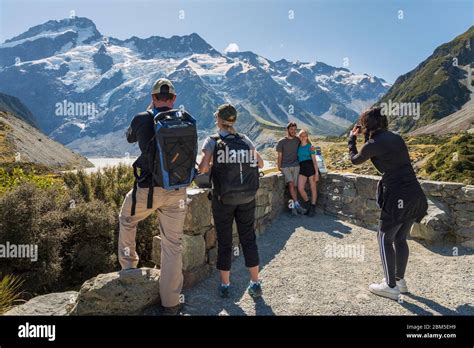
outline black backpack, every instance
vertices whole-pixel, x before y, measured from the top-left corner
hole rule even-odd
[[[211,179],[213,186],[213,195],[224,204],[235,205],[249,203],[254,199],[259,187],[259,174],[258,170],[257,159],[250,155],[251,151],[249,146],[239,134],[230,134],[226,136],[221,136],[217,134],[210,137],[216,141],[213,156],[213,163],[211,171]]]
[[[196,121],[190,114],[183,110],[174,109],[161,112],[154,117],[155,129],[153,154],[149,158],[153,159],[152,167],[153,182],[167,190],[176,189],[182,187],[190,186],[195,174],[195,166],[198,146],[197,145],[197,134]]]
[[[151,171],[152,179],[152,185],[149,190],[147,205],[148,210],[152,208],[153,198],[153,187],[158,186],[167,190],[171,190],[189,186],[193,180],[196,173],[195,166],[198,146],[197,145],[197,133],[196,120],[188,113],[184,110],[176,109],[160,112],[154,117],[154,135],[148,144],[146,151],[149,162],[148,165]],[[136,197],[136,193],[138,181],[138,177],[135,162],[134,164],[134,173],[136,178],[132,195],[132,210],[131,214],[135,215]],[[148,110],[149,115],[153,117],[152,111]]]

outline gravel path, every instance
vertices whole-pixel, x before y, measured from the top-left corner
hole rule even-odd
[[[313,218],[283,214],[272,223],[258,240],[262,267],[261,274],[264,296],[255,302],[245,291],[248,281],[248,274],[241,256],[235,259],[232,266],[231,280],[233,287],[233,293],[230,299],[222,299],[217,295],[218,272],[214,271],[210,277],[184,292],[186,305],[183,312],[188,315],[441,315],[474,315],[473,298],[473,275],[474,253],[459,247],[458,256],[453,256],[453,246],[433,247],[425,246],[413,240],[409,240],[410,256],[406,277],[410,293],[403,295],[398,302],[373,295],[368,290],[368,285],[383,278],[376,236],[376,232],[319,213]],[[333,247],[349,249],[350,245],[356,253],[339,255],[344,257],[328,257],[327,252]]]

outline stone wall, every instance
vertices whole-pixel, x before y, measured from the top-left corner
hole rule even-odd
[[[215,266],[217,258],[217,241],[211,209],[211,203],[208,197],[208,189],[188,189],[188,210],[184,226],[183,247],[183,263],[184,287],[190,287],[207,276]],[[265,228],[282,210],[285,206],[285,184],[282,174],[271,174],[260,178],[260,187],[257,193],[256,200],[256,217],[255,226],[257,236],[264,232]],[[152,258],[154,263],[159,267],[160,261],[160,236],[155,236],[153,240],[153,249]],[[233,241],[234,249],[233,256],[237,256],[241,254],[236,226],[234,222],[233,231]]]
[[[467,247],[474,247],[474,186],[448,182],[422,181],[421,185],[428,199],[429,206],[427,215],[419,224],[415,224],[411,232],[411,237],[434,243],[444,242],[457,243]],[[375,196],[377,184],[380,177],[363,175],[330,173],[324,176],[321,181],[318,189],[319,193],[318,204],[326,213],[333,214],[353,221],[357,224],[370,228],[376,228],[380,211],[376,205]]]

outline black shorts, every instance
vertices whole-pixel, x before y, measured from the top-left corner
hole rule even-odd
[[[310,177],[316,174],[315,170],[313,160],[306,160],[299,163],[300,165],[300,169],[299,174],[308,177]]]

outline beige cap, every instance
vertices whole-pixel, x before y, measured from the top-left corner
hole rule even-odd
[[[173,85],[170,80],[163,78],[161,78],[157,80],[153,86],[153,88],[151,94],[168,93],[177,95],[175,89]]]

